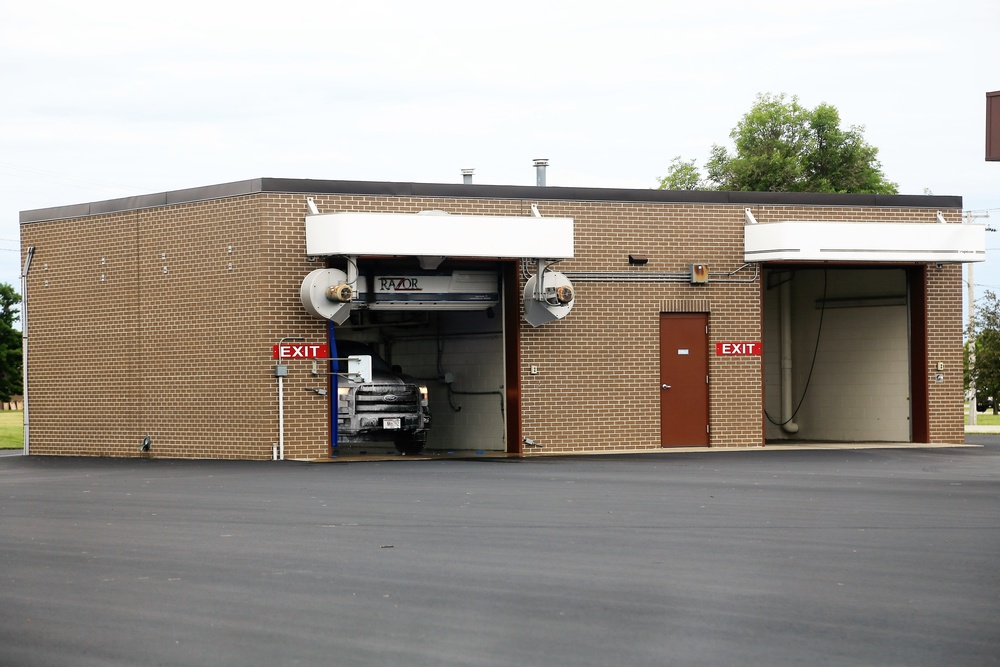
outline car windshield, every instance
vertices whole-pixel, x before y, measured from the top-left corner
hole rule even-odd
[[[385,373],[393,373],[389,364],[376,353],[372,349],[369,345],[357,341],[345,340],[336,341],[336,357],[341,358],[352,356],[370,355],[372,358],[372,370]],[[339,366],[335,372],[347,373],[347,364],[345,360],[344,362],[334,362]]]

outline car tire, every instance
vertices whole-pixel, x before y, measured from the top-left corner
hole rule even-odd
[[[416,455],[422,452],[426,443],[426,437],[412,436],[402,437],[394,439],[394,444],[398,452],[403,455]]]

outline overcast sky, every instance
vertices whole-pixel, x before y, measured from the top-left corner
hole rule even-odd
[[[729,144],[729,133],[760,92],[796,95],[809,109],[824,101],[839,108],[843,126],[864,125],[867,141],[879,148],[885,174],[906,194],[962,195],[965,210],[991,209],[992,225],[1000,228],[1000,162],[984,162],[985,92],[1000,90],[1000,4],[997,0],[729,1],[674,2],[508,0],[504,3],[394,0],[120,2],[107,0],[0,0],[0,280],[19,287],[19,211],[263,177],[459,183],[463,167],[474,167],[476,183],[534,185],[533,157],[549,157],[548,185],[652,188],[675,155],[705,163],[712,143]],[[976,284],[1000,291],[1000,249],[976,267]],[[1000,232],[988,235],[987,248],[1000,247]]]

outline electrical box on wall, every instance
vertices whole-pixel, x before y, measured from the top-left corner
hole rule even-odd
[[[709,269],[707,264],[692,264],[691,267],[690,278],[690,282],[694,284],[704,284],[708,282],[709,276]]]

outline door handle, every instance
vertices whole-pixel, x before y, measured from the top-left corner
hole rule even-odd
[[[670,389],[671,387],[671,385],[667,384],[662,384],[661,387],[661,389]]]

